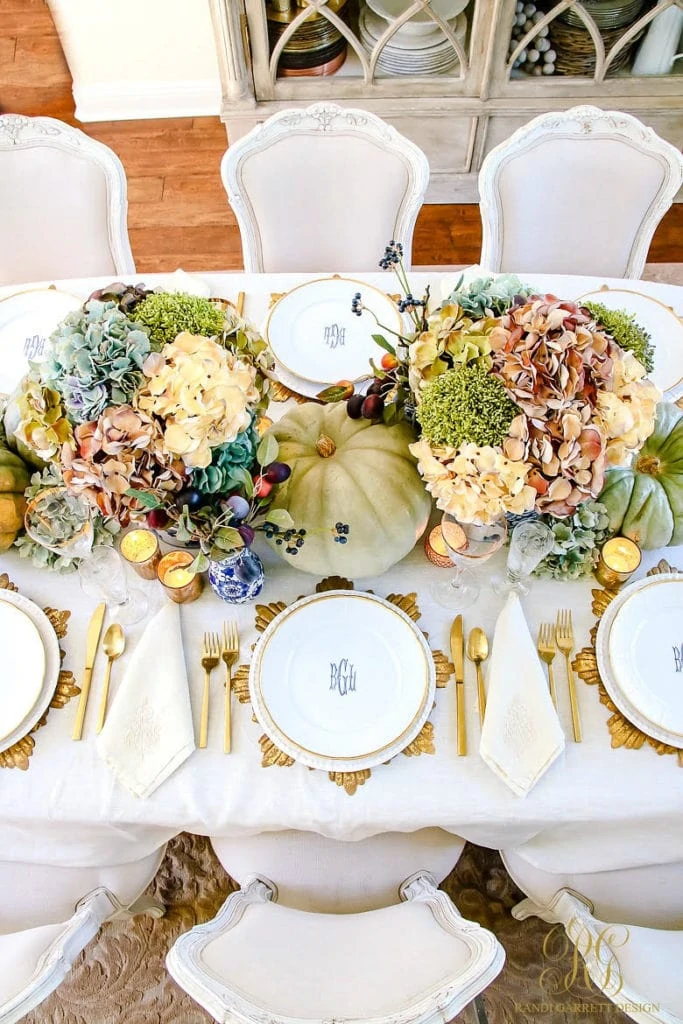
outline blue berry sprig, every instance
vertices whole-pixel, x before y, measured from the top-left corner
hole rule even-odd
[[[349,525],[341,522],[337,522],[334,527],[333,531],[334,537],[334,542],[346,545],[350,531]]]
[[[392,239],[385,249],[383,257],[379,260],[379,265],[383,270],[387,270],[400,263],[403,257],[403,244]]]

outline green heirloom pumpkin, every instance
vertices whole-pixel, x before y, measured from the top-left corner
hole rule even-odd
[[[655,428],[630,468],[614,468],[607,471],[605,486],[598,500],[606,505],[610,519],[610,529],[636,541],[642,549],[653,549],[683,543],[683,411],[674,404],[663,403],[658,406]]]
[[[312,404],[301,405],[286,415],[270,429],[279,444],[278,459],[290,465],[292,470],[290,478],[278,488],[273,507],[288,510],[297,528],[306,528],[305,542],[295,556],[287,555],[282,544],[275,548],[294,567],[318,575],[345,575],[353,579],[380,574],[408,554],[426,528],[432,505],[408,448],[414,436],[406,423],[387,426],[349,418],[344,403],[326,405]],[[334,526],[338,521],[349,525],[347,544],[335,542]]]

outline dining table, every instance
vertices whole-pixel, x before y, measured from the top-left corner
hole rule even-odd
[[[584,739],[573,742],[564,660],[555,660],[559,716],[567,739],[564,752],[525,797],[516,796],[477,754],[480,733],[474,664],[465,664],[467,756],[457,756],[456,697],[453,678],[437,692],[432,716],[435,752],[409,757],[402,754],[373,769],[369,778],[350,795],[323,772],[298,765],[262,767],[261,730],[249,703],[232,703],[232,752],[224,753],[219,681],[215,677],[207,747],[197,750],[152,794],[141,800],[122,786],[97,752],[92,706],[81,742],[72,741],[77,700],[52,713],[38,734],[28,770],[0,771],[1,860],[88,866],[125,862],[145,856],[181,831],[226,838],[289,830],[313,832],[338,840],[354,841],[382,833],[405,833],[436,826],[486,847],[503,850],[524,845],[528,859],[558,871],[591,872],[683,861],[683,764],[645,744],[639,749],[613,748],[607,724],[610,712],[599,700],[598,687],[575,680]],[[95,603],[80,590],[78,574],[58,575],[34,566],[12,549],[0,556],[0,568],[34,603],[70,610],[65,665],[80,682],[84,669],[86,631]],[[379,576],[353,579],[354,587],[380,595],[416,593],[420,622],[432,648],[448,653],[453,613],[435,601],[431,586],[450,571],[427,560],[421,540],[409,555]],[[236,621],[240,638],[240,663],[248,663],[256,639],[255,604],[224,605],[207,586],[199,600],[180,606],[181,628],[195,726],[199,720],[202,696],[201,638],[206,630],[220,631],[228,618]],[[537,578],[521,604],[532,636],[561,608],[572,609],[577,651],[587,644],[595,619],[591,609],[591,590],[599,586],[594,579],[567,581]],[[234,300],[244,291],[244,317],[262,328],[273,296],[323,274],[200,273],[212,295]],[[683,288],[659,283],[525,273],[522,277],[540,291],[574,299],[603,285],[634,289],[683,313]],[[266,583],[256,603],[285,602],[313,593],[320,579],[285,564],[261,539],[255,545],[264,562]],[[486,577],[505,570],[505,550],[497,552],[482,571],[481,596],[463,615],[466,632],[478,625],[491,637],[504,600],[488,586]],[[410,273],[414,295],[429,282],[434,298],[445,297],[459,278],[457,270]],[[54,286],[84,298],[107,281],[100,278],[49,282],[0,289],[0,298],[25,288]],[[646,552],[634,578],[641,577],[662,558],[683,570],[683,546]],[[389,274],[348,272],[343,275],[391,292],[396,290]],[[166,600],[159,584],[130,577],[147,591],[151,612]],[[137,273],[129,282],[162,287],[169,275]],[[92,687],[98,696],[106,660],[99,651]],[[133,648],[146,623],[127,627],[129,648]],[[272,402],[268,415],[278,419],[293,403]],[[121,672],[112,675],[111,696],[114,700]],[[511,658],[510,677],[517,671]]]

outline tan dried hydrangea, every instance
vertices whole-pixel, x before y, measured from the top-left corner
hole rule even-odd
[[[468,443],[457,448],[432,449],[425,439],[410,445],[410,451],[418,459],[418,469],[425,482],[426,487],[436,500],[437,507],[465,522],[479,521],[489,524],[507,512],[519,514],[533,509],[537,491],[527,483],[531,465],[525,462],[511,460],[496,448]]]
[[[209,338],[182,333],[159,353],[152,353],[144,363],[143,370],[148,379],[146,386],[137,394],[136,407],[151,415],[158,416],[163,422],[163,443],[167,452],[181,457],[187,468],[203,468],[211,464],[212,447],[231,441],[250,424],[252,410],[261,398],[256,385],[256,369]]]
[[[133,496],[126,493],[130,488],[153,494],[162,500],[183,487],[184,467],[181,461],[170,458],[164,449],[161,429],[153,419],[129,406],[108,407],[98,420],[79,425],[75,430],[75,451],[68,445],[63,445],[61,457],[64,482],[71,492],[82,495],[105,516],[114,516],[125,526],[129,520],[131,512],[141,511],[142,507]]]
[[[15,432],[15,436],[46,462],[54,459],[60,451],[63,444],[73,444],[73,428],[66,418],[60,394],[56,391],[27,376],[23,381],[16,402],[20,420]]]
[[[613,377],[611,389],[598,393],[597,404],[598,421],[607,439],[607,462],[612,466],[627,466],[632,461],[632,457],[641,447],[654,430],[657,404],[662,398],[662,393],[646,376],[646,370],[632,352],[622,350],[615,345],[613,353]]]

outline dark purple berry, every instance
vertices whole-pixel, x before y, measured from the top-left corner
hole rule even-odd
[[[249,524],[245,524],[237,528],[238,532],[246,546],[251,546],[255,537],[255,531]]]
[[[347,415],[353,419],[359,419],[361,416],[361,410],[365,399],[365,395],[354,395],[347,401],[346,405]]]
[[[165,510],[160,508],[156,508],[149,511],[146,516],[147,524],[153,529],[164,529],[170,520]]]
[[[284,482],[291,476],[291,468],[288,464],[281,462],[274,462],[265,468],[263,474],[268,482],[278,484]]]
[[[363,418],[371,420],[381,416],[384,406],[384,399],[379,395],[373,394],[367,396],[364,400],[362,407],[362,414]]]
[[[175,499],[175,505],[181,513],[183,509],[186,505],[190,512],[196,511],[201,505],[203,501],[203,496],[199,491],[193,488],[189,488],[180,492]]]

